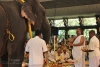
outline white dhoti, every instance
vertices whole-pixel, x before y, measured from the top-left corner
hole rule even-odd
[[[78,50],[74,51],[76,50],[72,51],[73,58],[75,63],[74,62],[75,67],[85,67],[85,53],[80,50],[76,51]]]
[[[73,55],[74,63],[75,67],[85,67],[85,54],[81,49],[85,44],[85,40],[83,44],[81,45],[83,46],[73,46],[72,55]],[[80,42],[81,38],[83,35],[81,35],[77,37],[73,43],[74,44],[78,44]]]
[[[43,65],[41,64],[37,65],[30,65],[27,67],[43,67]]]
[[[93,58],[89,58],[89,67],[98,67],[99,65],[100,57],[91,57]]]

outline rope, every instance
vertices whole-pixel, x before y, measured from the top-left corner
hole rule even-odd
[[[10,34],[10,32],[7,28],[7,33],[10,41],[14,41],[15,37],[11,32]]]

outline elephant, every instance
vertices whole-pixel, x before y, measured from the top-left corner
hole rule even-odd
[[[50,37],[51,33],[51,29],[47,19],[46,17],[46,13],[45,9],[40,3],[38,0],[25,0],[24,4],[17,1],[0,1],[0,49],[1,51],[2,47],[5,47],[5,50],[3,51],[7,51],[1,56],[2,62],[3,67],[21,67],[24,56],[25,43],[27,31],[28,30],[27,23],[28,25],[27,21],[30,21],[32,28],[33,31],[40,30],[41,30],[43,35],[43,38],[45,41],[47,45],[49,42]],[[12,42],[9,38],[8,40],[8,37],[7,30],[9,30],[11,34],[13,34],[15,38],[14,39]],[[7,46],[1,46],[5,44]]]

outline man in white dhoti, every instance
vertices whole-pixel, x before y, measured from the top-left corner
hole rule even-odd
[[[71,41],[73,42],[68,45],[73,46],[72,53],[74,61],[74,63],[75,67],[85,67],[85,56],[84,51],[83,53],[81,49],[85,44],[85,40],[83,35],[82,34],[81,36],[82,32],[81,28],[77,28],[77,32],[76,30],[77,35],[78,36],[74,37],[73,41]]]
[[[93,30],[89,31],[90,42],[89,43],[89,49],[93,50],[95,51],[89,52],[89,67],[98,67],[99,66],[100,56],[99,43],[99,39],[95,36],[95,32],[96,31]]]
[[[63,56],[62,51],[60,47],[57,51],[56,55],[55,53],[56,61],[58,63],[63,63],[64,61],[64,54]]]

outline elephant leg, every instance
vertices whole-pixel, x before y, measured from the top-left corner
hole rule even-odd
[[[14,42],[14,44],[12,43],[11,42],[8,46],[8,66],[11,67],[21,67],[24,56],[24,42],[26,41],[21,41],[23,40]],[[17,42],[18,42],[18,43],[17,44]],[[23,43],[22,44],[22,42],[23,42]]]
[[[8,54],[5,54],[5,55],[1,57],[2,65],[2,67],[8,67]]]
[[[21,23],[19,24],[19,27],[17,27],[18,25],[15,25],[16,27],[14,29],[13,28],[11,28],[13,30],[12,33],[14,33],[15,39],[14,41],[10,41],[8,43],[7,49],[8,49],[8,67],[21,67],[23,61],[23,58],[24,58],[24,47],[25,47],[26,33],[28,31],[26,30],[26,25],[25,22],[24,23]],[[14,25],[13,25],[14,26]],[[23,26],[22,26],[23,25]]]
[[[0,50],[1,50],[3,43],[4,35],[5,37],[4,33],[6,33],[5,29],[6,31],[6,26],[7,22],[6,24],[6,18],[7,20],[5,12],[2,6],[0,4]],[[0,56],[2,63],[2,67],[8,67],[7,60],[8,62],[8,56],[7,58],[8,54],[6,54],[4,55],[1,57]]]

